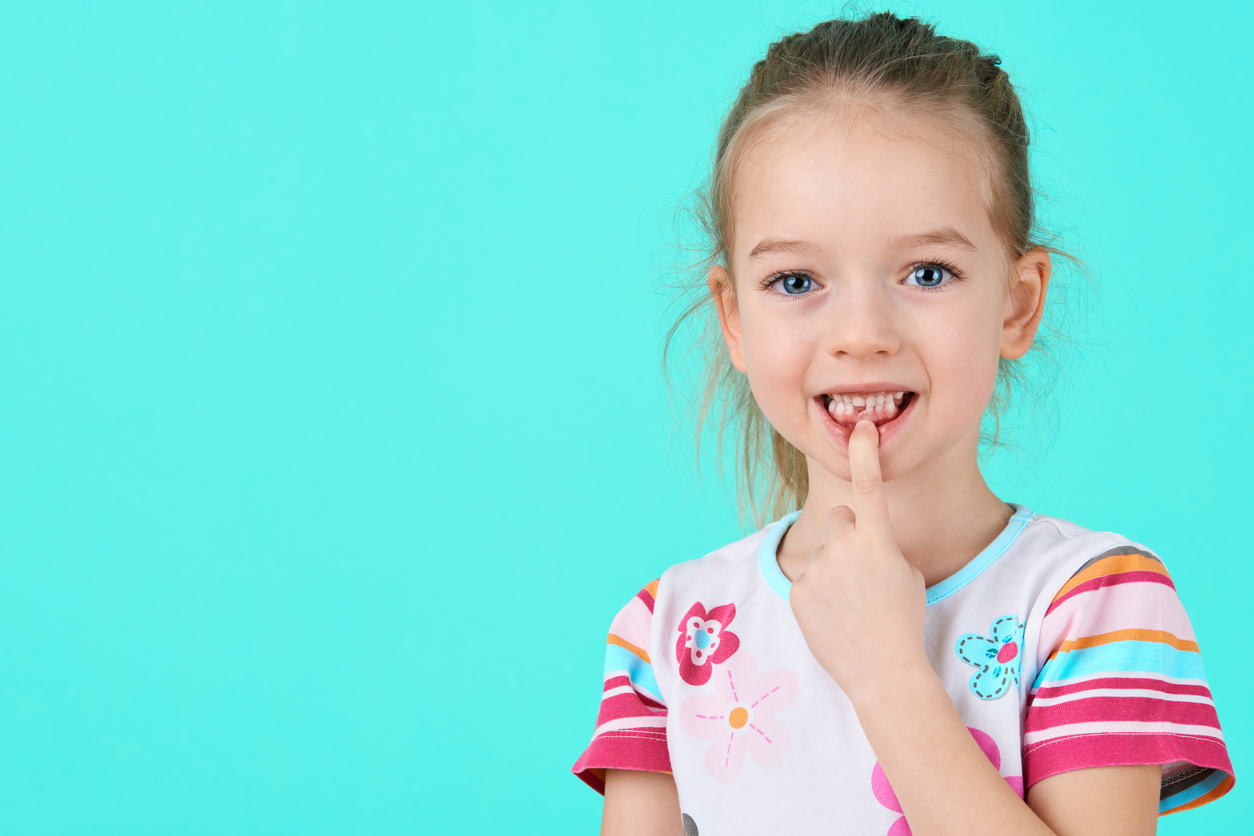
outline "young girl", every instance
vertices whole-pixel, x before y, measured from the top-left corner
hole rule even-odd
[[[759,429],[767,433],[778,512],[795,502],[801,509],[702,558],[673,566],[626,604],[610,626],[601,706],[594,737],[572,771],[605,795],[604,834],[1150,834],[1159,815],[1214,800],[1233,786],[1232,770],[1188,619],[1162,561],[1143,545],[1001,501],[985,483],[977,463],[982,416],[1035,338],[1048,294],[1053,249],[1035,243],[1027,131],[1018,98],[998,59],[915,20],[884,13],[859,21],[832,20],[775,43],[755,68],[721,129],[708,194],[713,244],[707,296],[725,343],[708,378],[730,384],[728,402],[740,410],[751,477]]]

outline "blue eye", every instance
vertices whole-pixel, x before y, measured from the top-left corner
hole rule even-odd
[[[934,263],[918,264],[908,278],[906,283],[925,288],[936,288],[948,283],[944,275],[949,273],[950,281],[959,278],[956,270],[945,265]]]
[[[813,289],[814,285],[814,281],[810,278],[802,274],[788,274],[772,280],[772,284],[777,285],[782,288],[784,293],[790,295],[801,295],[806,293]]]

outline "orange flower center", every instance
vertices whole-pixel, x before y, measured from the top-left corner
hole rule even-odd
[[[736,707],[730,713],[728,719],[732,728],[739,729],[745,726],[749,717],[747,709],[743,707]]]

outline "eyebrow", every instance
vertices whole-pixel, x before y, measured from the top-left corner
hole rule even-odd
[[[900,236],[891,243],[893,249],[901,249],[922,246],[949,246],[974,252],[978,249],[968,238],[952,227],[944,227],[921,233]]]
[[[779,252],[810,254],[817,252],[819,248],[811,242],[800,240],[790,240],[764,239],[749,253],[748,260],[752,261],[764,255]]]
[[[969,239],[953,227],[944,227],[920,233],[903,235],[893,240],[889,246],[893,249],[903,249],[924,246],[949,246],[974,252],[978,249]],[[749,254],[748,260],[752,261],[770,253],[790,253],[813,254],[820,249],[816,244],[802,240],[763,239]]]

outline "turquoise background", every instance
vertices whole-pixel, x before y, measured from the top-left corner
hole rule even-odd
[[[676,259],[672,210],[693,184],[728,100],[771,39],[840,10],[827,2],[648,2],[629,3],[11,3],[0,5],[0,826],[6,834],[594,833],[600,799],[567,773],[593,730],[605,629],[618,606],[666,567],[741,536],[730,497],[714,480],[698,481],[690,444],[674,424],[659,371],[663,268]],[[1226,832],[1254,818],[1246,756],[1251,738],[1248,598],[1254,585],[1243,528],[1250,490],[1250,268],[1251,4],[954,2],[895,6],[1003,53],[1039,124],[1036,162],[1053,209],[1102,285],[1090,348],[1072,360],[1057,434],[1038,443],[1039,462],[997,457],[989,476],[1007,499],[1147,543],[1167,559],[1195,625],[1238,774],[1238,790],[1216,804],[1162,821],[1163,834]]]

